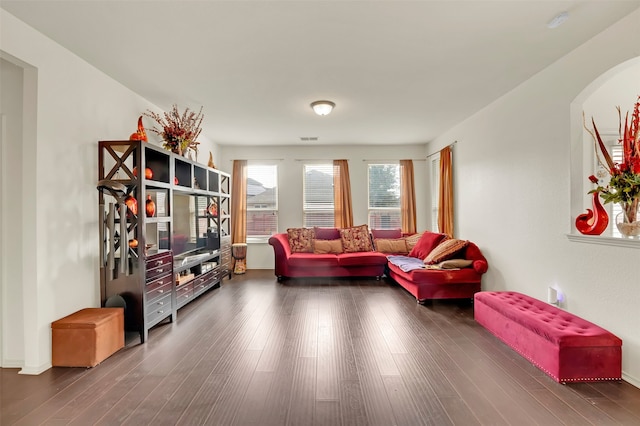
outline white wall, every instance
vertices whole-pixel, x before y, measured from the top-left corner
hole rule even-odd
[[[0,53],[4,59],[24,65],[29,82],[25,83],[25,99],[33,99],[33,104],[24,106],[24,129],[21,141],[12,141],[6,162],[19,169],[11,178],[21,181],[23,196],[21,206],[22,227],[17,226],[18,239],[23,245],[22,254],[18,244],[11,255],[22,270],[22,277],[16,275],[2,280],[3,291],[2,312],[9,312],[9,306],[15,304],[22,307],[24,342],[6,329],[10,325],[3,322],[3,352],[17,356],[22,352],[24,359],[11,362],[22,362],[22,372],[36,374],[50,367],[51,358],[50,323],[81,308],[99,306],[99,285],[97,199],[97,141],[102,140],[125,139],[136,129],[138,116],[148,108],[157,109],[150,103],[0,8]],[[217,148],[205,138],[199,161],[206,164],[209,151]],[[16,288],[22,290],[22,298],[13,292]],[[21,151],[12,152],[17,146]]]
[[[22,181],[20,177],[22,172],[21,161],[22,157],[20,140],[22,140],[23,76],[23,69],[4,59],[0,59],[0,86],[2,90],[0,100],[0,113],[3,118],[2,163],[0,181],[3,212],[1,216],[1,244],[2,282],[22,282],[21,258],[22,246],[21,229],[22,225],[21,208],[23,198]],[[17,345],[2,345],[2,365],[15,366],[24,357],[23,350],[22,287],[8,285],[3,287],[1,300],[10,300],[15,303],[4,304],[2,311],[2,324],[11,325],[3,328],[3,340],[16,341]]]
[[[302,203],[302,182],[304,161],[348,159],[351,184],[354,225],[367,224],[367,196],[368,192],[367,181],[367,160],[379,161],[409,159],[414,160],[414,179],[416,184],[417,230],[427,229],[429,224],[429,188],[427,184],[427,167],[425,159],[424,145],[399,146],[281,146],[269,147],[221,146],[222,161],[219,167],[231,174],[232,160],[273,160],[278,166],[278,188],[279,202],[278,227],[280,232],[286,232],[287,228],[303,226]],[[266,243],[253,243],[247,247],[247,268],[252,269],[272,269],[274,265],[273,248]]]
[[[489,261],[489,271],[483,279],[484,290],[514,290],[545,300],[548,286],[555,286],[565,294],[563,308],[612,331],[623,340],[623,374],[626,380],[640,387],[640,336],[638,332],[637,307],[640,298],[638,250],[634,248],[597,245],[571,241],[566,237],[572,230],[575,217],[570,211],[570,154],[573,141],[583,142],[581,117],[571,116],[571,105],[583,91],[609,69],[640,55],[640,11],[636,11],[451,130],[430,144],[428,152],[434,152],[453,140],[457,140],[455,162],[457,233],[479,244]],[[636,85],[628,88],[632,101],[640,94]],[[608,111],[619,103],[615,102],[604,107]]]

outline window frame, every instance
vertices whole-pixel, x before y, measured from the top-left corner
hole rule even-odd
[[[249,186],[249,178],[253,179],[261,183],[260,181],[251,175],[251,169],[259,167],[272,168],[275,176],[272,176],[275,186],[273,187],[275,191],[274,198],[275,206],[272,208],[261,208],[249,207],[249,193],[247,189],[247,206],[246,211],[247,231],[246,239],[247,243],[265,243],[274,234],[278,232],[279,210],[279,192],[278,177],[279,173],[278,164],[267,162],[254,162],[252,161],[247,163],[247,180],[246,185]],[[275,218],[275,228],[271,234],[250,234],[249,217],[249,212],[270,212]]]
[[[335,227],[335,205],[333,196],[334,192],[334,185],[333,181],[334,177],[334,166],[332,161],[329,162],[323,161],[321,162],[304,162],[302,169],[303,180],[302,191],[302,221],[304,227],[312,227],[316,226],[321,227]],[[324,205],[328,208],[312,208],[313,203],[307,203],[307,167],[326,168],[331,172],[331,191],[332,195],[330,204]],[[314,222],[308,221],[308,214],[312,213],[325,213],[331,215],[331,221],[323,222]],[[326,173],[326,171],[319,170],[323,173]]]
[[[391,161],[393,162],[372,162],[367,165],[367,224],[370,229],[394,229],[401,228],[402,224],[401,199],[401,187],[400,166],[399,162]],[[397,180],[396,182],[398,189],[398,203],[397,207],[372,207],[371,202],[371,166],[394,166],[396,169],[396,176]],[[388,227],[381,227],[372,225],[372,213],[388,212],[390,217],[398,216],[396,218],[397,223],[390,221],[393,223]]]

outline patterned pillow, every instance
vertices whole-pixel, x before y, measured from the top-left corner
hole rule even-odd
[[[373,251],[373,246],[368,229],[368,225],[364,225],[348,228],[344,228],[340,229],[340,233],[343,249],[345,253],[361,252],[368,251]]]
[[[314,242],[314,254],[339,254],[343,252],[342,243],[342,239],[328,240],[323,240],[316,239]]]
[[[423,233],[417,233],[406,237],[405,238],[407,245],[408,251],[410,252],[420,239],[422,237]]]
[[[290,248],[292,253],[309,252],[313,252],[312,244],[314,237],[314,230],[311,228],[288,228],[287,231]]]
[[[408,254],[407,244],[404,238],[391,239],[381,238],[374,239],[374,244],[376,251],[387,254]]]
[[[430,252],[424,260],[424,263],[428,265],[435,264],[451,258],[457,253],[468,245],[468,240],[446,239]]]

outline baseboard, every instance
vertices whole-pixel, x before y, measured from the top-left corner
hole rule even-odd
[[[18,374],[31,375],[38,375],[51,368],[52,367],[51,363],[47,363],[40,366],[33,367],[29,366],[29,367],[26,366],[21,369]]]
[[[622,372],[622,376],[623,380],[638,388],[640,388],[640,380],[627,374],[624,372]]]

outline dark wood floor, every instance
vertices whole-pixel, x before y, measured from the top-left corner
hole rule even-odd
[[[294,280],[277,283],[271,271],[250,271],[245,275],[235,277],[179,311],[177,322],[152,328],[147,344],[132,343],[93,369],[53,368],[38,376],[18,375],[16,369],[1,370],[0,421],[1,425],[175,425],[473,425],[640,425],[640,390],[624,382],[561,385],[557,384],[474,322],[472,304],[441,302],[422,307],[402,288],[377,280]]]

